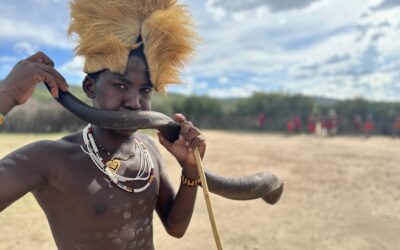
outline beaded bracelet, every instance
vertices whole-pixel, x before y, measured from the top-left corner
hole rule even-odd
[[[0,124],[1,126],[4,122],[5,124],[5,117],[1,112],[0,115]]]
[[[181,179],[181,183],[186,186],[191,187],[196,187],[200,185],[201,185],[201,181],[200,178],[196,179],[190,179],[183,174],[183,173],[182,171]]]

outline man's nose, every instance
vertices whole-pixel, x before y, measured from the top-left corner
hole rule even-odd
[[[123,102],[123,108],[126,110],[131,110],[129,111],[136,110],[140,110],[141,108],[140,101],[140,97],[138,92],[136,91],[132,91],[130,92],[125,94]]]

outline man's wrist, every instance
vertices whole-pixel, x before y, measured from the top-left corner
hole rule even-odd
[[[186,177],[184,173],[183,172],[182,170],[181,180],[181,184],[188,187],[196,187],[200,185],[201,185],[201,181],[200,178],[194,178],[194,179],[187,176]]]
[[[183,167],[182,170],[182,174],[186,176],[187,178],[192,179],[198,179],[200,178],[197,167]]]

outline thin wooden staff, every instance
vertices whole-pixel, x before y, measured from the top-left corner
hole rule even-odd
[[[208,187],[205,174],[204,171],[200,154],[198,147],[197,146],[194,150],[194,154],[197,165],[198,172],[200,177],[202,187],[204,196],[206,202],[208,213],[212,228],[214,237],[217,247],[218,250],[222,250],[223,249],[220,238],[218,230],[213,212],[211,204],[211,200],[210,200]]]

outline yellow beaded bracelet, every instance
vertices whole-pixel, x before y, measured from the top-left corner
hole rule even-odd
[[[5,121],[5,117],[1,112],[0,114],[0,125],[2,125]]]
[[[181,183],[186,186],[191,187],[196,187],[200,185],[201,183],[201,182],[200,178],[196,179],[190,179],[187,177],[182,173],[181,178]]]

